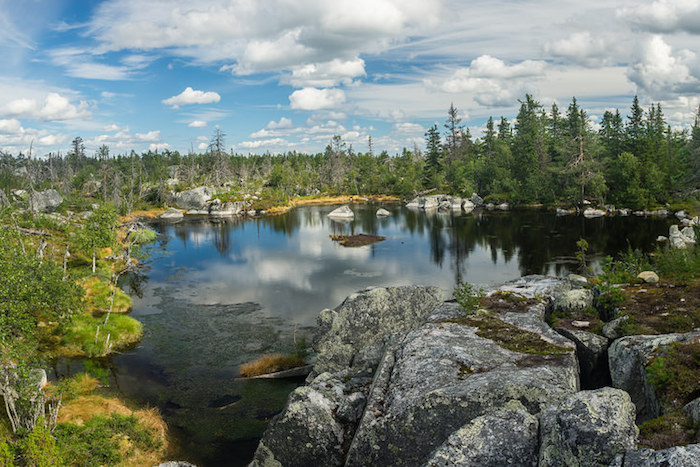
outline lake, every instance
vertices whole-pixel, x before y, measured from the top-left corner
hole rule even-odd
[[[351,205],[356,218],[349,223],[331,221],[327,216],[334,206],[299,207],[285,214],[254,219],[221,219],[195,218],[176,223],[156,223],[157,241],[145,248],[147,258],[136,273],[124,278],[121,285],[134,299],[132,316],[144,324],[145,335],[139,346],[109,360],[90,364],[110,370],[113,388],[134,402],[159,407],[180,445],[179,457],[200,465],[247,465],[269,419],[282,409],[288,393],[304,380],[288,381],[242,380],[237,372],[240,365],[265,353],[292,352],[295,339],[309,338],[319,310],[336,307],[348,295],[365,287],[414,284],[436,285],[450,292],[460,280],[482,285],[496,284],[528,274],[566,275],[580,268],[574,256],[578,239],[585,238],[590,245],[588,258],[593,266],[606,255],[615,255],[629,247],[653,251],[658,235],[666,235],[672,219],[621,217],[587,219],[575,216],[558,217],[547,211],[488,212],[465,214],[442,214],[408,210],[400,205]],[[385,242],[349,249],[331,240],[330,235],[361,233],[386,236]],[[378,219],[374,214],[380,206],[389,210],[393,216]]]

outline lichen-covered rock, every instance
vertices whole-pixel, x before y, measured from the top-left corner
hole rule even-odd
[[[589,218],[601,217],[606,215],[608,213],[604,210],[591,208],[586,208],[583,213],[584,217]]]
[[[346,205],[344,205],[332,211],[328,215],[328,217],[334,219],[353,219],[354,215],[353,211]]]
[[[512,281],[507,282],[495,289],[507,292],[511,292],[519,294],[527,298],[544,297],[552,296],[567,292],[571,290],[571,282],[557,278],[539,275],[528,275]]]
[[[476,418],[493,412],[501,408],[510,400],[519,400],[531,414],[535,414],[551,404],[560,401],[578,389],[578,366],[572,352],[540,355],[517,352],[503,347],[474,327],[461,321],[462,312],[457,305],[448,303],[437,309],[426,324],[408,334],[397,351],[392,355],[393,369],[384,373],[389,375],[382,384],[375,381],[363,418],[347,457],[346,466],[374,465],[421,464],[426,462],[431,452],[448,439],[451,434]],[[566,339],[552,333],[564,343]]]
[[[607,356],[608,343],[608,339],[602,336],[581,330],[576,330],[561,328],[556,328],[557,332],[574,342],[576,346],[581,375],[581,380],[583,388],[595,388],[609,385],[610,380]]]
[[[288,402],[283,412],[273,418],[260,443],[254,457],[253,466],[280,465],[285,466],[311,466],[315,465],[334,466],[343,465],[345,453],[354,433],[354,425],[361,415],[365,405],[364,386],[369,384],[370,379],[340,381],[349,377],[325,373],[318,376],[310,385],[297,388],[289,397]]]
[[[177,219],[181,219],[185,216],[184,215],[180,210],[170,207],[166,212],[161,215],[160,216],[161,219],[170,219],[172,220]]]
[[[683,409],[684,413],[692,420],[694,424],[700,423],[700,396],[684,406]]]
[[[483,199],[476,193],[473,193],[470,200],[476,207],[481,207],[484,203]]]
[[[658,275],[653,271],[641,271],[636,277],[646,283],[658,283],[659,279]]]
[[[608,466],[618,453],[637,448],[638,430],[635,423],[635,408],[628,394],[618,389],[604,388],[592,391],[582,391],[569,396],[557,406],[551,407],[543,411],[540,417],[541,444],[539,454],[539,465],[543,467],[568,465],[593,466]]]
[[[314,340],[314,347],[317,352],[317,362],[314,368],[314,374],[330,371],[338,371],[351,366],[354,354],[386,336],[397,335],[401,336],[422,323],[442,300],[443,293],[437,287],[403,286],[404,287],[370,288],[351,295],[335,310],[322,310],[318,318],[318,328]]]
[[[608,351],[609,366],[613,386],[624,390],[628,392],[637,409],[637,419],[639,423],[658,417],[660,413],[659,404],[652,386],[648,380],[645,368],[657,348],[676,342],[686,343],[697,341],[700,337],[700,330],[687,333],[678,333],[655,336],[640,335],[623,337],[613,342]]]
[[[246,207],[246,203],[242,201],[235,201],[237,202],[214,203],[209,207],[209,214],[213,216],[235,216],[244,214]]]
[[[690,444],[692,445],[679,446],[657,451],[649,449],[630,450],[623,454],[618,455],[609,467],[698,467],[700,464],[700,444]]]
[[[438,448],[433,452],[424,466],[428,467],[449,466],[503,466],[508,465],[531,466],[537,465],[538,434],[538,421],[519,401],[513,400],[506,403],[504,407],[490,414],[478,417],[454,433]]]
[[[63,202],[63,198],[55,189],[50,189],[42,192],[33,192],[28,197],[29,208],[35,212],[42,212],[46,213],[53,212]]]
[[[593,302],[593,294],[591,290],[587,289],[575,289],[560,294],[553,302],[553,310],[567,315],[575,314],[583,311],[591,307]]]
[[[623,315],[605,324],[602,330],[603,335],[610,340],[614,340],[619,338],[622,336],[619,330],[620,326],[625,322],[629,320],[629,315]]]
[[[170,203],[182,209],[191,210],[208,210],[208,202],[211,200],[214,193],[213,189],[209,187],[198,187],[193,189],[171,194]]]

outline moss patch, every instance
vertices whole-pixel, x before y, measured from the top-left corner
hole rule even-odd
[[[447,319],[443,321],[453,323],[471,326],[478,329],[477,335],[492,340],[502,347],[515,352],[538,355],[563,355],[571,353],[572,349],[555,345],[544,340],[537,334],[529,331],[523,330],[509,323],[503,321],[495,317],[486,314],[482,315],[473,315],[457,318]]]
[[[508,291],[501,291],[499,290],[488,296],[480,299],[479,304],[481,307],[497,313],[514,312],[524,313],[528,311],[530,307],[534,306],[542,301],[534,298],[528,298],[520,294]]]
[[[104,325],[104,317],[94,317],[88,314],[73,315],[70,322],[65,326],[62,339],[63,346],[59,349],[58,354],[69,356],[83,356],[96,357],[108,355],[114,351],[127,349],[140,341],[143,331],[141,323],[134,319],[124,315],[110,315],[108,322]]]
[[[623,292],[627,298],[620,308],[621,313],[631,316],[631,322],[625,330],[627,334],[662,334],[678,332],[688,332],[700,326],[700,282],[695,281],[691,283],[675,285],[666,283],[650,284],[628,287]]]

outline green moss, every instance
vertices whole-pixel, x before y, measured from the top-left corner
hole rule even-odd
[[[662,407],[662,411],[668,411],[677,409],[689,402],[700,392],[700,342],[685,344],[676,342],[656,350],[655,355],[646,366],[646,374],[654,389]]]
[[[477,335],[486,338],[491,339],[502,347],[515,352],[539,355],[564,355],[573,351],[568,348],[558,346],[545,341],[537,334],[529,331],[523,330],[511,324],[494,317],[487,314],[483,314],[443,320],[443,322],[448,322],[470,326],[478,328]]]
[[[640,434],[639,443],[639,448],[648,448],[657,450],[692,443],[697,443],[699,434],[697,426],[693,426],[692,421],[680,410],[674,410],[655,419],[647,421],[639,425]]]

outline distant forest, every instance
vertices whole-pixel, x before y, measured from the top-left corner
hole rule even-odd
[[[323,153],[305,154],[294,152],[276,155],[240,155],[226,151],[224,131],[216,130],[206,152],[181,154],[177,151],[150,152],[112,155],[108,146],[103,146],[91,157],[86,154],[82,138],[76,137],[65,155],[50,154],[40,157],[0,153],[0,204],[8,203],[17,189],[29,190],[58,189],[68,200],[69,205],[98,201],[110,201],[123,213],[142,207],[165,204],[169,191],[204,185],[214,186],[231,200],[247,190],[258,189],[271,204],[282,204],[292,197],[319,194],[391,194],[407,197],[423,192],[431,191],[470,196],[474,192],[492,202],[580,205],[586,199],[594,203],[639,208],[698,197],[700,190],[700,107],[690,129],[674,131],[666,121],[660,103],[643,110],[635,96],[627,115],[606,110],[595,132],[587,112],[573,99],[564,112],[555,104],[548,110],[530,95],[525,95],[515,120],[489,118],[484,133],[475,137],[463,123],[454,104],[449,108],[444,126],[433,125],[425,134],[425,147],[405,148],[401,154],[390,155],[385,151],[375,152],[370,136],[367,152],[357,152],[339,136],[333,137]]]

